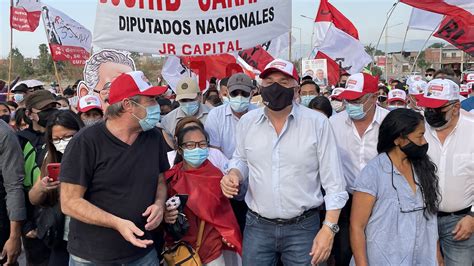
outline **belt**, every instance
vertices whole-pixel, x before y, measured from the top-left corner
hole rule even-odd
[[[318,208],[314,208],[304,212],[299,216],[293,218],[287,219],[279,219],[281,218],[272,219],[266,218],[253,211],[249,208],[248,211],[259,219],[267,222],[280,225],[284,225],[295,224],[313,215],[318,212]]]
[[[462,215],[469,214],[471,209],[471,207],[468,207],[464,209],[459,211],[453,212],[447,213],[449,212],[438,212],[438,217],[442,217],[454,215]]]

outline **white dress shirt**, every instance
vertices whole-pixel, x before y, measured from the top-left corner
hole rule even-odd
[[[444,144],[441,143],[437,135],[436,131],[426,124],[425,138],[429,144],[428,154],[431,158],[438,168],[439,185],[442,199],[440,205],[439,210],[445,212],[455,212],[472,206],[474,199],[474,142],[473,138],[474,130],[474,118],[470,115],[466,115],[461,112],[458,123],[454,129],[445,140]]]
[[[226,157],[230,159],[235,150],[235,129],[237,124],[239,120],[233,113],[229,104],[225,104],[212,109],[209,113],[206,120],[205,124],[205,128],[208,134],[210,139],[210,143],[212,146],[220,148]],[[249,104],[249,111],[259,108],[253,104]]]
[[[337,144],[343,167],[345,180],[347,185],[347,191],[352,193],[352,189],[355,180],[359,175],[362,169],[366,166],[369,161],[378,155],[377,148],[379,128],[383,120],[389,111],[378,106],[376,106],[375,114],[373,120],[361,138],[353,122],[349,117],[347,112],[343,111],[331,117],[330,120],[332,127],[335,133]]]
[[[287,219],[297,217],[307,210],[320,206],[325,201],[327,210],[341,209],[345,204],[348,198],[339,157],[332,128],[325,116],[317,112],[294,103],[292,110],[279,136],[265,113],[266,108],[260,108],[249,112],[241,118],[237,126],[236,135],[236,149],[232,159],[229,164],[229,168],[237,168],[248,182],[248,191],[245,196],[245,200],[250,209],[264,217],[272,219],[276,218]],[[321,184],[327,193],[324,199],[321,190]]]

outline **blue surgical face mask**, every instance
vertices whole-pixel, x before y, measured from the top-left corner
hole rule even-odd
[[[401,108],[405,108],[404,106],[392,105],[388,105],[387,108],[389,111],[393,111],[393,110]]]
[[[354,104],[346,103],[346,111],[351,119],[356,120],[362,120],[366,115],[366,114],[363,109],[363,104]]]
[[[24,99],[24,94],[18,93],[16,94],[14,94],[14,99],[16,103],[19,103],[23,101]]]
[[[186,162],[195,168],[199,167],[200,166],[207,160],[209,153],[209,149],[207,148],[198,148],[197,146],[197,148],[189,150],[190,149],[183,149],[183,157]]]
[[[301,104],[305,106],[306,107],[308,107],[310,102],[317,96],[313,95],[307,95],[305,96],[301,96]]]
[[[227,103],[231,102],[230,101],[229,97],[225,96],[223,96],[222,99],[224,104]]]
[[[230,106],[233,111],[239,113],[241,113],[247,111],[249,107],[250,101],[250,97],[236,96],[238,97],[231,97],[229,101]]]
[[[198,112],[199,108],[199,102],[197,101],[193,101],[191,102],[180,102],[180,107],[183,112],[188,116],[192,116],[196,114]]]
[[[161,112],[160,105],[158,104],[151,106],[146,107],[142,105],[135,102],[138,106],[145,108],[146,112],[147,113],[145,118],[141,119],[132,113],[133,116],[138,120],[141,127],[143,131],[147,131],[153,129],[160,120],[161,116]]]

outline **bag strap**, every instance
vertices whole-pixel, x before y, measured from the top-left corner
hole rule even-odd
[[[203,220],[201,220],[198,233],[196,247],[196,252],[198,252],[200,248],[202,243],[202,239],[204,231],[205,225],[205,221]]]

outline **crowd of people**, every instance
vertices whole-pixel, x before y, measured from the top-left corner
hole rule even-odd
[[[474,142],[469,140],[474,130],[474,80],[460,79],[450,69],[426,70],[424,76],[413,75],[403,80],[382,81],[368,73],[343,74],[334,86],[320,86],[316,76],[300,77],[292,63],[275,58],[255,80],[242,72],[223,79],[211,79],[203,92],[194,78],[183,77],[173,90],[168,86],[153,86],[140,70],[123,73],[105,85],[99,94],[79,95],[77,87],[61,90],[56,85],[46,90],[41,82],[21,81],[11,90],[12,98],[0,103],[0,206],[0,264],[15,265],[23,249],[27,265],[232,265],[414,265],[474,265]]]

